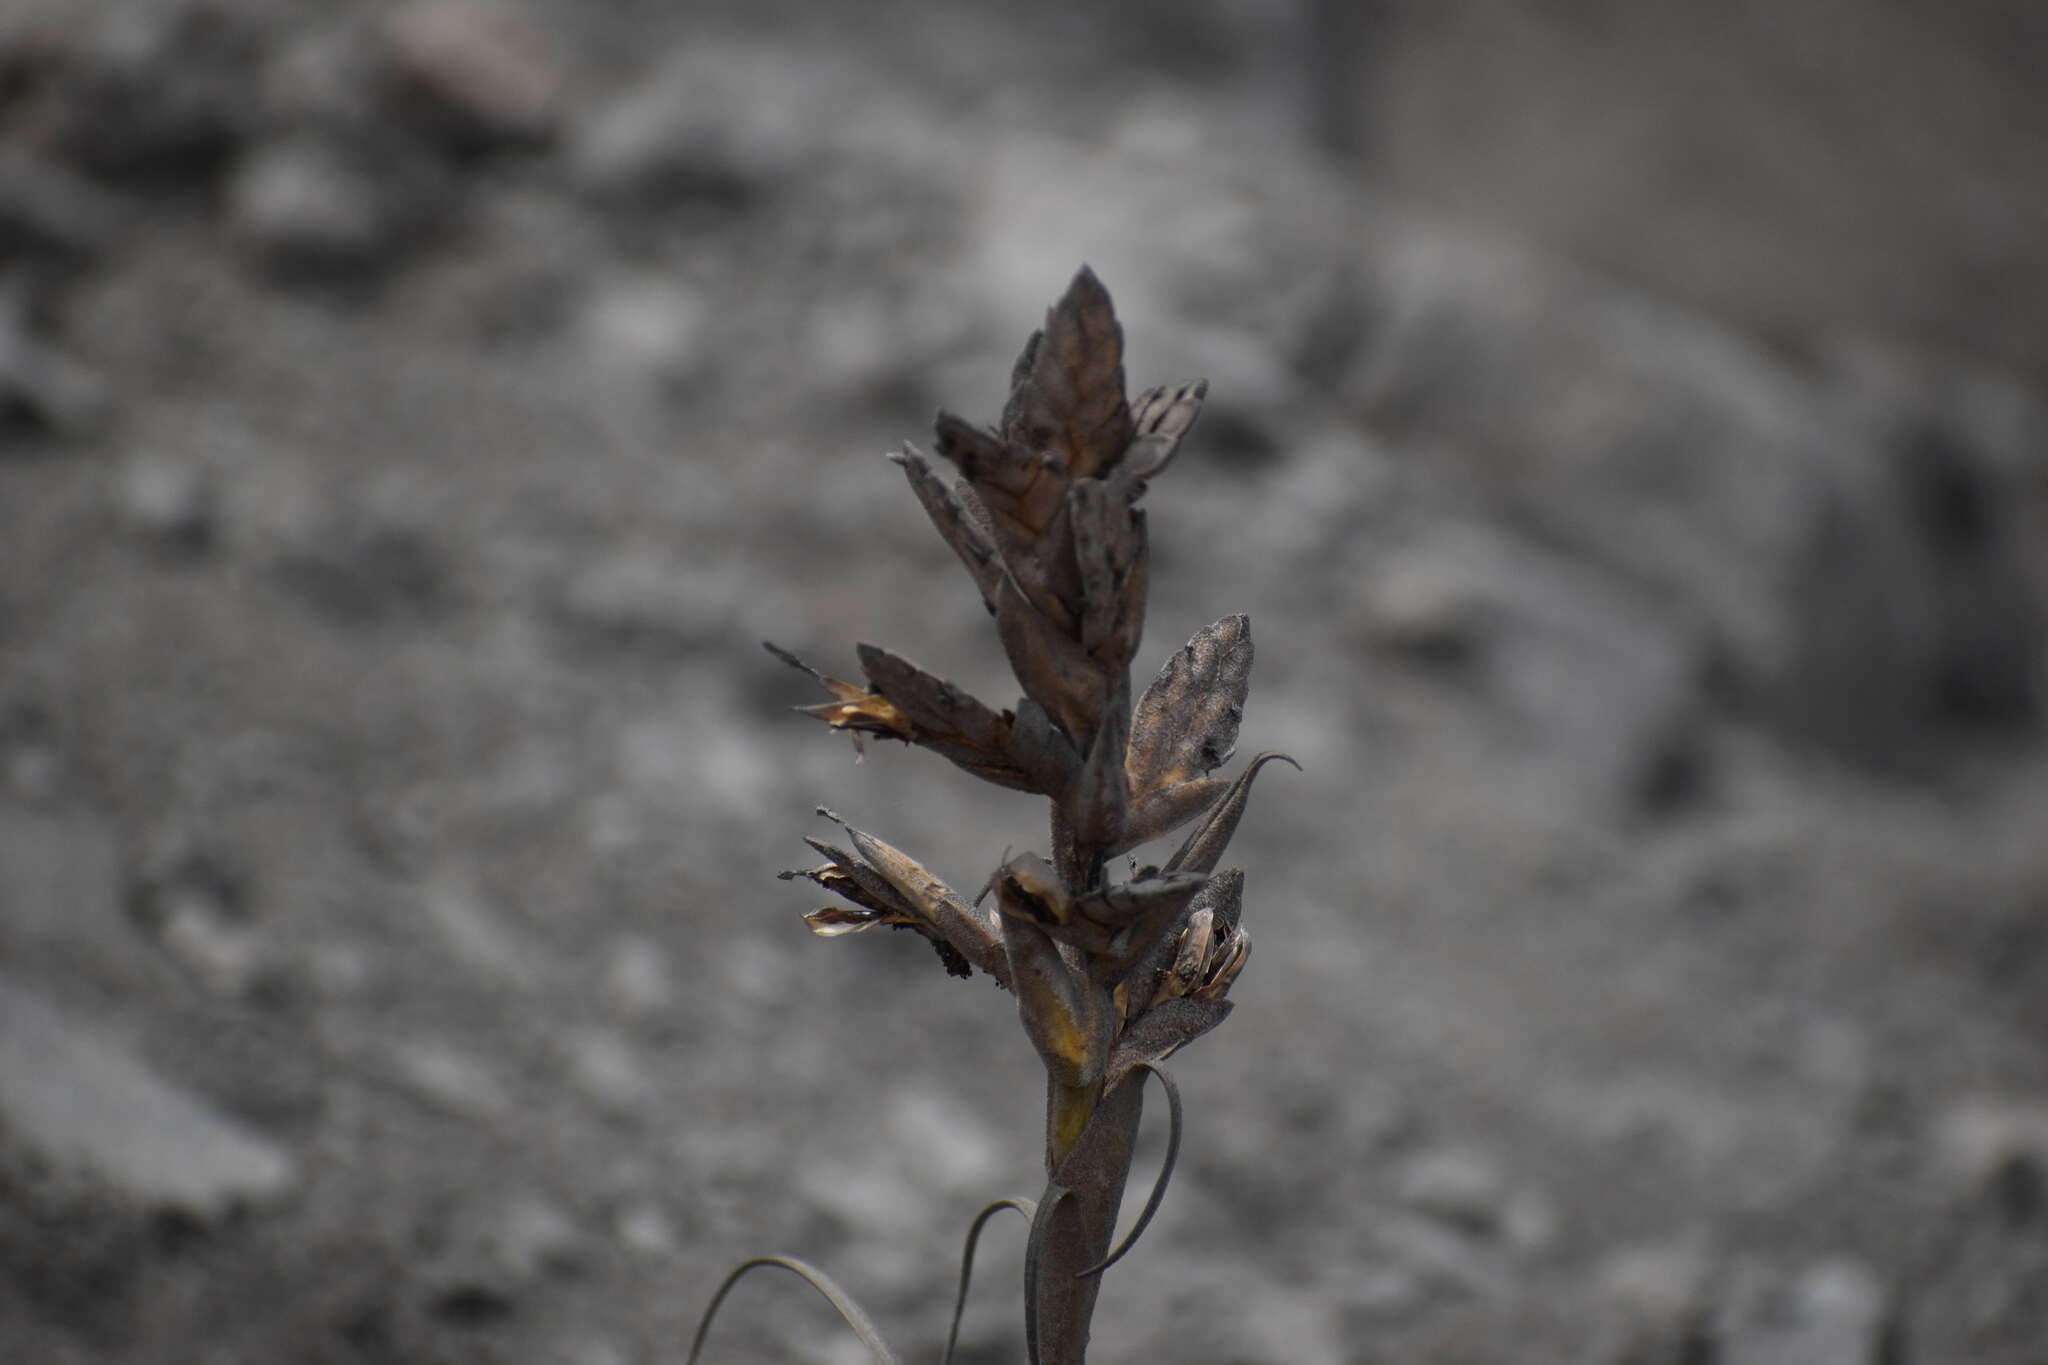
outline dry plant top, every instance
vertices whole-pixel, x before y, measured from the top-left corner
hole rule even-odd
[[[1104,286],[1084,267],[1023,348],[999,426],[985,430],[947,412],[936,419],[937,450],[959,473],[949,483],[913,445],[892,457],[978,588],[1024,696],[1000,712],[889,651],[861,644],[862,685],[826,676],[770,644],[770,649],[821,682],[834,699],[804,710],[853,736],[883,735],[931,750],[981,779],[1051,801],[1050,858],[1028,852],[1004,861],[970,903],[904,852],[841,821],[851,849],[809,838],[826,863],[797,873],[851,903],[813,912],[807,922],[824,936],[891,924],[927,937],[953,974],[986,973],[1017,997],[1023,1026],[1047,1069],[1047,1193],[1030,1208],[1025,1294],[1027,1342],[1033,1365],[1080,1365],[1103,1270],[1128,1250],[1163,1194],[1180,1128],[1179,1093],[1159,1063],[1229,1015],[1228,991],[1248,959],[1249,937],[1241,922],[1243,873],[1217,869],[1265,755],[1230,782],[1210,775],[1231,757],[1246,701],[1253,650],[1247,617],[1231,615],[1201,630],[1168,660],[1133,708],[1129,669],[1142,635],[1148,579],[1147,516],[1137,505],[1151,480],[1167,468],[1202,407],[1204,382],[1125,395],[1121,329]],[[1109,1249],[1135,1143],[1145,1073],[1159,1076],[1174,1121],[1165,1170],[1134,1230],[1114,1254]],[[1113,880],[1110,860],[1189,824],[1192,828],[1168,861]]]
[[[848,826],[851,850],[808,838],[827,864],[797,873],[851,902],[809,915],[814,931],[832,936],[885,924],[921,932],[955,975],[980,970],[1017,995],[1025,1028],[1061,1093],[1047,1134],[1054,1163],[1073,1145],[1100,1095],[1141,1062],[1155,1062],[1217,1025],[1232,1009],[1226,994],[1248,957],[1240,870],[1216,871],[1264,754],[1231,783],[1209,775],[1233,754],[1254,656],[1248,618],[1233,614],[1203,629],[1171,657],[1132,709],[1129,669],[1142,633],[1148,577],[1146,513],[1136,505],[1198,417],[1207,381],[1125,395],[1121,329],[1104,286],[1084,266],[1017,361],[999,428],[985,429],[945,411],[936,420],[937,449],[960,473],[949,484],[913,444],[893,456],[936,527],[975,581],[1024,696],[1000,712],[884,648],[859,645],[865,686],[823,675],[778,649],[773,652],[818,678],[835,700],[805,709],[835,728],[918,744],[991,783],[1051,799],[1051,860],[1026,852],[994,872],[995,913],[956,894],[900,849]],[[1110,859],[1194,821],[1193,829],[1163,867],[1146,866],[1120,882],[1106,875]]]

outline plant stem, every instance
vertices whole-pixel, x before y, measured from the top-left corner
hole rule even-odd
[[[1101,1283],[1100,1274],[1082,1278],[1080,1273],[1099,1263],[1110,1251],[1142,1112],[1143,1076],[1131,1077],[1099,1097],[1084,1130],[1060,1158],[1049,1163],[1050,1186],[1041,1205],[1041,1216],[1048,1218],[1036,1279],[1035,1301],[1026,1304],[1033,1317],[1040,1365],[1084,1365],[1092,1315]],[[1049,1084],[1049,1116],[1057,1112],[1059,1085]]]

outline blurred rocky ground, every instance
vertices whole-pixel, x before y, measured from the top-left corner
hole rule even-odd
[[[2037,1362],[2048,1349],[2048,645],[2048,358],[2041,18],[2029,5],[1848,0],[1733,6],[1200,4],[1075,7],[760,4],[20,0],[0,15],[0,1358],[41,1362],[674,1361],[719,1274],[744,1254],[791,1250],[839,1272],[913,1358],[937,1358],[959,1234],[978,1206],[1038,1188],[1036,1068],[1005,1000],[899,940],[812,940],[784,883],[823,801],[974,887],[1005,848],[1042,845],[1037,811],[896,748],[855,756],[786,709],[812,698],[761,637],[844,673],[856,638],[882,641],[988,697],[1006,691],[987,621],[883,453],[946,406],[992,419],[1016,345],[1084,260],[1117,296],[1134,386],[1209,376],[1211,409],[1152,494],[1155,602],[1142,665],[1225,612],[1250,612],[1260,649],[1244,744],[1296,753],[1307,772],[1269,774],[1239,840],[1256,948],[1232,1022],[1176,1063],[1191,1118],[1180,1180],[1143,1247],[1110,1278],[1096,1332],[1104,1361]],[[858,1359],[800,1285],[759,1283],[731,1302],[725,1358]],[[1018,1361],[1018,1235],[995,1238],[962,1359]]]

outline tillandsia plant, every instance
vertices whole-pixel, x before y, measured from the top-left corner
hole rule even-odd
[[[1023,348],[999,426],[991,431],[943,411],[936,420],[937,450],[959,473],[950,483],[914,445],[892,455],[939,532],[974,579],[1024,696],[1000,712],[883,648],[860,644],[861,684],[822,674],[771,644],[768,649],[821,682],[831,700],[802,709],[838,730],[920,745],[990,783],[1050,800],[1050,853],[1009,856],[972,901],[947,887],[904,851],[840,821],[846,845],[807,838],[824,863],[795,873],[844,899],[806,917],[813,932],[830,937],[888,924],[922,934],[955,976],[983,972],[1012,994],[1047,1076],[1046,1190],[1038,1201],[1005,1200],[984,1210],[969,1238],[961,1294],[980,1227],[997,1208],[1019,1208],[1033,1223],[1026,1259],[1026,1338],[1033,1365],[1082,1363],[1102,1272],[1128,1249],[1159,1204],[1179,1145],[1180,1100],[1162,1061],[1224,1020],[1251,942],[1241,919],[1243,872],[1217,868],[1246,804],[1262,755],[1231,780],[1211,775],[1233,755],[1254,654],[1247,617],[1230,615],[1201,630],[1171,657],[1132,707],[1129,670],[1140,641],[1147,595],[1147,524],[1138,502],[1198,418],[1205,381],[1125,396],[1122,331],[1104,287],[1085,266]],[[1161,1180],[1123,1247],[1110,1251],[1150,1073],[1169,1096],[1172,1130]],[[738,1276],[758,1264],[796,1269],[834,1301],[879,1360],[895,1359],[840,1289],[802,1261],[769,1257],[742,1265],[715,1298],[704,1325]],[[1166,863],[1112,876],[1114,859],[1185,826],[1192,827]]]

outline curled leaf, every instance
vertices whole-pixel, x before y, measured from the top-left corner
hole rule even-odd
[[[1122,1259],[1132,1249],[1148,1227],[1162,1203],[1177,1163],[1183,1133],[1184,1115],[1182,1101],[1177,1085],[1163,1068],[1150,1060],[1136,1060],[1126,1070],[1141,1068],[1157,1078],[1167,1093],[1169,1104],[1169,1136],[1160,1171],[1146,1203],[1123,1241],[1101,1261],[1079,1272],[1077,1278],[1086,1278],[1099,1275]]]
[[[733,1270],[721,1284],[700,1319],[687,1359],[688,1365],[697,1365],[714,1320],[724,1301],[741,1278],[756,1268],[773,1267],[787,1270],[805,1280],[827,1300],[860,1341],[877,1365],[900,1365],[899,1359],[884,1341],[872,1320],[856,1301],[825,1272],[799,1258],[780,1256],[763,1256],[748,1259]]]
[[[1288,755],[1270,751],[1257,755],[1232,784],[1225,795],[1191,833],[1167,865],[1168,869],[1185,869],[1205,872],[1211,870],[1220,859],[1244,812],[1252,783],[1261,768],[1269,761],[1278,760],[1300,769],[1300,765]]]
[[[1007,1210],[1017,1211],[1030,1222],[1036,1219],[1037,1203],[1029,1199],[1005,1198],[985,1206],[972,1221],[964,1244],[960,1280],[946,1346],[940,1365],[950,1365],[955,1352],[966,1300],[971,1283],[975,1255],[980,1235],[987,1222],[998,1213]]]

